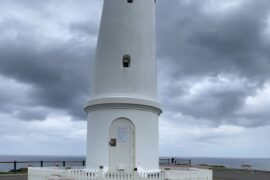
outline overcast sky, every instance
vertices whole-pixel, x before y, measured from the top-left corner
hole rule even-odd
[[[164,112],[160,119],[160,156],[235,157],[270,157],[270,4],[270,0],[157,0],[157,49],[159,96]],[[86,151],[86,116],[82,109],[89,98],[90,80],[90,65],[94,57],[103,0],[67,0],[63,1],[55,0],[0,0],[0,154],[61,155],[84,155]]]

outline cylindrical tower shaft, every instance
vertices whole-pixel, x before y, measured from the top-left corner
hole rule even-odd
[[[155,49],[155,4],[154,0],[134,0],[128,3],[128,0],[104,0],[104,5],[98,40],[96,55],[96,60],[94,65],[92,87],[91,99],[101,98],[115,96],[125,96],[156,101],[157,95]],[[123,61],[130,61],[125,65]]]
[[[88,122],[87,133],[87,168],[92,169],[96,169],[100,166],[110,170],[133,171],[135,167],[139,170],[157,170],[159,167],[158,160],[159,156],[158,129],[158,119],[161,111],[157,102],[157,82],[155,52],[155,0],[104,0],[103,10],[96,52],[96,57],[92,72],[91,94],[91,98],[85,109],[87,113]]]

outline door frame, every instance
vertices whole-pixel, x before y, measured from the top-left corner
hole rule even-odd
[[[120,117],[115,119],[111,122],[111,123],[109,127],[109,131],[107,132],[109,132],[108,141],[110,141],[111,135],[111,130],[114,123],[119,120],[125,120],[130,123],[130,124],[132,128],[133,144],[133,153],[132,162],[133,160],[132,165],[133,166],[131,170],[132,172],[134,167],[135,169],[136,165],[136,129],[135,124],[129,119],[124,117]],[[108,165],[110,171],[111,168],[111,149],[110,151],[111,146],[109,144],[108,146],[108,155],[109,159],[108,157],[109,162]]]

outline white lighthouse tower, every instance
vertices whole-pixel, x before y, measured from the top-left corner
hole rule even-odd
[[[81,169],[73,168],[48,168],[28,167],[28,180],[91,180],[95,179],[104,180],[135,180],[139,179],[150,180],[184,179],[197,180],[212,180],[212,171],[203,169],[174,167],[174,169],[166,168],[159,170],[159,116],[162,112],[157,101],[157,80],[155,50],[155,0],[104,0],[103,12],[101,22],[95,60],[92,70],[91,97],[85,108],[88,122],[87,127],[87,145],[86,168]]]
[[[159,117],[161,110],[157,101],[157,80],[155,50],[155,0],[104,0],[103,12],[101,22],[97,46],[95,63],[92,71],[91,98],[85,109],[88,119],[87,132],[87,169],[97,169],[101,167],[109,171],[119,171],[132,172],[134,169],[140,171],[159,170]]]

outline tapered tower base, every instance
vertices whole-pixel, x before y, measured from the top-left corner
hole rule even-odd
[[[139,99],[125,98],[108,98],[90,101],[86,109],[88,113],[88,122],[87,137],[88,141],[87,148],[87,169],[98,169],[102,166],[104,170],[118,172],[116,171],[133,172],[134,170],[141,171],[159,171],[159,158],[158,119],[161,112],[156,103],[149,101]]]

